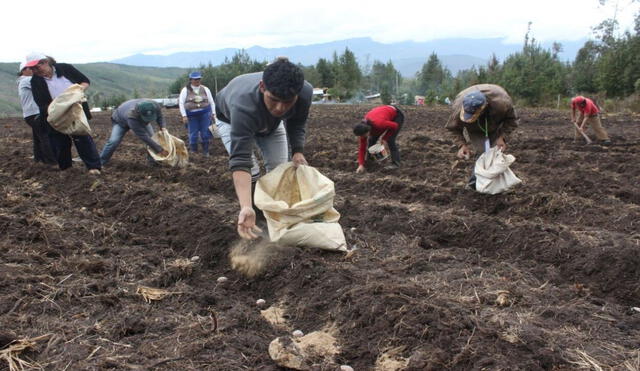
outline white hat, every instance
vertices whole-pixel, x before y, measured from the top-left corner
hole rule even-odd
[[[37,52],[33,52],[29,54],[28,54],[26,58],[25,68],[26,67],[33,67],[38,64],[40,60],[47,59],[47,57],[45,54]]]
[[[21,62],[19,66],[19,68],[18,72],[22,73],[21,72],[26,68],[26,62]]]

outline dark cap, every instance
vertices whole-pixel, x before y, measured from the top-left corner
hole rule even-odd
[[[136,104],[136,109],[140,116],[142,120],[147,123],[157,120],[157,105],[150,101],[143,101]]]
[[[467,123],[475,122],[483,111],[487,104],[486,96],[482,92],[478,91],[473,91],[466,94],[463,99],[461,112],[460,113],[460,119]]]

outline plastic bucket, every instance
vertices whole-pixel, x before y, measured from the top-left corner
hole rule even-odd
[[[389,155],[387,151],[385,146],[379,143],[376,143],[368,148],[368,151],[371,156],[377,161],[381,161],[386,159]]]

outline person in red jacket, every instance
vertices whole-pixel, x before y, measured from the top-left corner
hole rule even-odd
[[[577,96],[571,100],[572,114],[571,120],[578,126],[580,130],[584,132],[589,124],[593,128],[596,138],[604,144],[610,144],[611,142],[606,131],[602,126],[600,116],[600,110],[597,106],[591,99],[581,96]],[[578,140],[581,134],[576,127],[574,139]],[[576,118],[576,110],[579,110],[579,116]]]
[[[374,108],[367,113],[362,121],[356,124],[353,128],[354,135],[359,136],[358,167],[356,172],[360,173],[364,172],[365,156],[368,148],[376,143],[382,135],[382,142],[386,142],[391,153],[392,163],[391,167],[396,168],[400,167],[400,152],[396,143],[396,139],[404,121],[404,115],[398,107],[390,105],[385,105]]]

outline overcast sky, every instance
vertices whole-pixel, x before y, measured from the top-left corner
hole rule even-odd
[[[340,0],[216,1],[156,0],[67,0],[47,1],[1,0],[2,19],[0,30],[3,36],[0,62],[21,62],[28,52],[37,51],[50,55],[62,62],[80,63],[106,61],[139,53],[164,55],[182,51],[216,50],[225,48],[280,47],[321,43],[356,37],[370,37],[379,42],[420,41],[454,37],[482,38],[489,37],[504,37],[507,43],[521,43],[529,21],[533,22],[532,34],[539,41],[576,40],[592,36],[591,28],[603,20],[614,16],[615,0],[609,0],[608,6],[600,6],[598,0],[474,0],[446,0],[388,1],[382,6],[378,1]],[[633,28],[633,17],[639,5],[631,0],[619,0],[617,16],[623,30]]]

